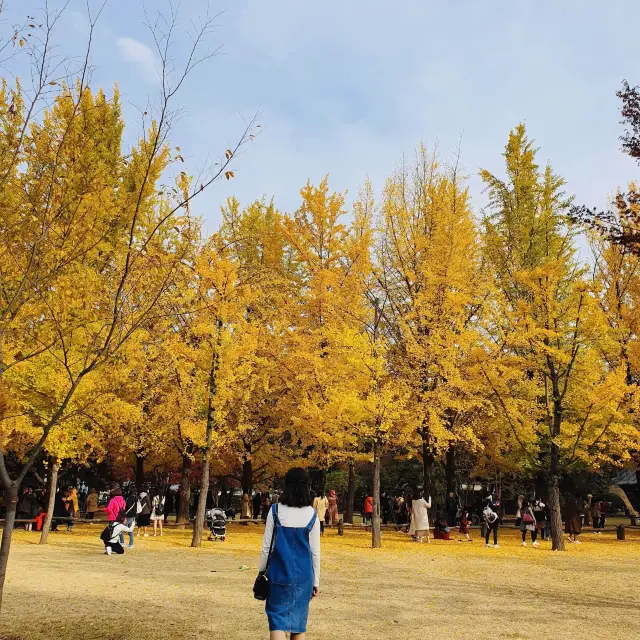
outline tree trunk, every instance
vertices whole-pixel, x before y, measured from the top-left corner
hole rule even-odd
[[[629,518],[635,519],[639,517],[640,515],[633,506],[624,490],[619,485],[615,485],[611,484],[607,490],[611,493],[619,497],[622,501],[624,505],[628,512]]]
[[[4,585],[6,576],[6,572],[15,520],[17,505],[18,487],[13,481],[9,487],[3,486],[4,491],[6,512],[1,544],[0,545],[0,608],[2,603]]]
[[[250,498],[252,494],[253,482],[253,469],[252,462],[251,458],[247,458],[243,460],[242,471],[242,489],[243,493],[247,493]]]
[[[455,493],[457,488],[456,483],[456,466],[455,445],[450,442],[446,454],[446,473],[447,495],[452,492]]]
[[[144,489],[144,458],[136,454],[136,469],[135,473],[136,479],[136,490],[139,495]]]
[[[209,487],[209,479],[210,467],[208,451],[202,451],[202,473],[199,497],[197,507],[193,528],[193,533],[191,547],[200,547],[203,533],[205,516],[207,495]]]
[[[551,524],[552,550],[557,550],[561,551],[565,550],[563,532],[558,475],[558,464],[559,450],[558,445],[552,442],[550,454],[550,468],[551,470],[548,483],[549,487],[549,500]]]
[[[318,485],[319,495],[321,496],[325,495],[326,489],[326,479],[327,473],[326,469],[320,469],[318,475]]]
[[[355,470],[355,461],[349,461],[348,466],[348,484],[345,508],[344,522],[351,524],[353,524],[353,519],[355,496],[356,479]]]
[[[373,482],[373,497],[372,528],[372,548],[381,548],[382,544],[381,535],[380,483],[380,469],[381,465],[380,456],[380,444],[378,438],[374,443],[374,459]]]
[[[42,529],[39,544],[43,545],[47,544],[47,540],[53,518],[55,503],[55,499],[57,486],[57,482],[60,464],[57,458],[51,457],[50,456],[48,468],[47,489],[47,514]]]
[[[179,499],[176,517],[176,523],[183,528],[189,521],[189,514],[190,496],[191,490],[189,476],[191,465],[191,459],[188,455],[184,454],[183,455],[181,478],[179,493]]]
[[[218,319],[216,323],[217,334],[216,343],[213,348],[208,384],[208,397],[206,435],[206,444],[202,451],[202,470],[201,487],[193,529],[191,547],[200,547],[204,525],[207,495],[209,488],[209,479],[210,467],[209,458],[212,446],[215,423],[214,401],[217,393],[217,375],[219,367],[219,356],[221,341],[222,320]]]
[[[423,477],[423,491],[425,495],[432,495],[435,499],[434,474],[434,467],[435,459],[430,444],[428,431],[425,429],[421,430],[422,440]]]

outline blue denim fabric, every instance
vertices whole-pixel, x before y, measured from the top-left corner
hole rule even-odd
[[[313,569],[309,537],[317,517],[315,513],[307,526],[299,528],[282,526],[277,515],[277,505],[273,505],[272,510],[273,515],[275,540],[267,574],[270,582],[270,587],[265,609],[269,620],[270,631],[283,631],[296,634],[306,632],[309,603],[312,597],[313,587]]]
[[[131,517],[126,519],[126,523],[125,523],[127,527],[131,528],[132,526],[135,522],[135,518]],[[128,532],[129,540],[129,546],[133,548],[134,542],[134,536],[133,532],[129,533]],[[123,533],[121,534],[120,535],[120,544],[124,546],[124,533]]]

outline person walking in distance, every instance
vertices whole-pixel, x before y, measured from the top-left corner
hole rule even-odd
[[[98,496],[96,488],[92,488],[89,493],[86,500],[86,518],[89,520],[93,520],[96,512],[97,512],[99,507],[98,502]]]
[[[599,529],[602,530],[604,529],[609,509],[609,502],[605,500],[602,500],[599,505],[600,514],[599,523]]]
[[[586,499],[584,502],[584,515],[583,526],[591,526],[591,513],[593,498],[592,494],[588,494]]]
[[[364,524],[370,524],[371,522],[373,510],[373,496],[367,496],[364,501],[363,514],[363,520]]]
[[[251,519],[251,500],[246,490],[243,494],[241,501],[241,520],[246,519]]]
[[[331,489],[329,493],[328,499],[329,509],[329,522],[330,526],[335,526],[338,522],[339,518],[338,499],[335,490]]]
[[[425,534],[427,538],[427,543],[430,543],[428,510],[431,506],[431,497],[429,496],[428,501],[424,499],[422,491],[418,491],[412,503],[412,513],[409,533],[411,534],[414,541],[422,543]]]
[[[542,540],[545,540],[546,535],[546,523],[545,504],[538,498],[536,498],[532,507],[534,516],[536,523],[538,534]]]
[[[472,542],[470,535],[471,522],[470,515],[467,509],[463,507],[461,510],[460,517],[459,537],[458,541],[463,542],[462,536],[463,534],[468,542]]]
[[[139,495],[137,505],[137,509],[136,522],[138,529],[137,535],[140,536],[142,531],[144,537],[149,537],[147,530],[147,528],[150,524],[150,522],[152,507],[149,496],[146,491],[142,491]]]
[[[448,523],[449,527],[455,527],[457,520],[458,505],[458,501],[456,497],[455,492],[449,492],[446,502],[446,506]]]
[[[593,497],[591,505],[592,526],[594,534],[600,533],[599,529],[601,513],[600,512],[600,502]]]
[[[328,510],[329,506],[328,498],[323,494],[318,496],[314,498],[313,503],[313,507],[316,511],[320,525],[320,531],[321,535],[324,535],[325,520],[325,516]]]
[[[254,520],[260,520],[260,514],[262,499],[261,493],[257,491],[254,494],[252,501],[252,515]]]
[[[522,546],[527,546],[526,539],[527,535],[527,531],[529,531],[531,536],[532,545],[536,547],[540,545],[537,541],[537,524],[533,509],[527,499],[524,499],[521,509],[521,523],[520,527],[522,534]]]
[[[259,571],[266,571],[270,583],[265,608],[269,624],[270,640],[285,640],[287,632],[293,640],[304,640],[306,632],[309,606],[311,599],[319,594],[320,566],[320,526],[318,515],[313,507],[307,472],[301,468],[293,468],[287,472],[284,481],[284,489],[277,504],[273,505],[267,518],[263,539]]]
[[[565,523],[565,529],[568,536],[568,541],[573,543],[580,544],[579,536],[581,532],[581,519],[580,512],[582,503],[582,499],[580,495],[576,494],[577,495],[569,499],[565,507],[564,517]]]
[[[131,549],[134,547],[134,531],[136,522],[137,508],[137,499],[134,487],[130,487],[125,502],[125,513],[126,519],[125,523],[126,527],[130,529],[129,536],[129,543],[126,548]],[[124,533],[121,533],[120,538],[120,544],[124,546]]]
[[[107,516],[108,522],[113,522],[117,521],[120,511],[125,510],[126,504],[119,486],[116,486],[111,493],[111,498],[104,510]]]
[[[152,499],[152,505],[151,520],[153,523],[153,536],[156,537],[158,528],[159,526],[159,535],[163,537],[163,528],[165,504],[165,498],[162,492],[157,492],[157,490]]]
[[[489,548],[500,548],[498,544],[498,534],[499,522],[498,507],[493,501],[492,495],[490,495],[486,498],[483,513],[486,525],[485,542],[485,546]],[[490,545],[489,541],[490,535],[493,531],[493,545]]]

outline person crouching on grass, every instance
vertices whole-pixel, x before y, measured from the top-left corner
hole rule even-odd
[[[105,554],[110,555],[113,553],[120,554],[118,555],[124,554],[124,549],[120,541],[120,536],[125,533],[133,533],[134,525],[128,527],[125,523],[127,519],[126,512],[122,509],[118,515],[116,521],[110,523],[101,534],[105,549]]]

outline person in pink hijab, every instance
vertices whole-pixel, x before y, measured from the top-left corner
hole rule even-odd
[[[328,505],[329,523],[331,526],[336,525],[339,519],[338,506],[338,499],[335,490],[331,489],[329,493],[328,500]]]

